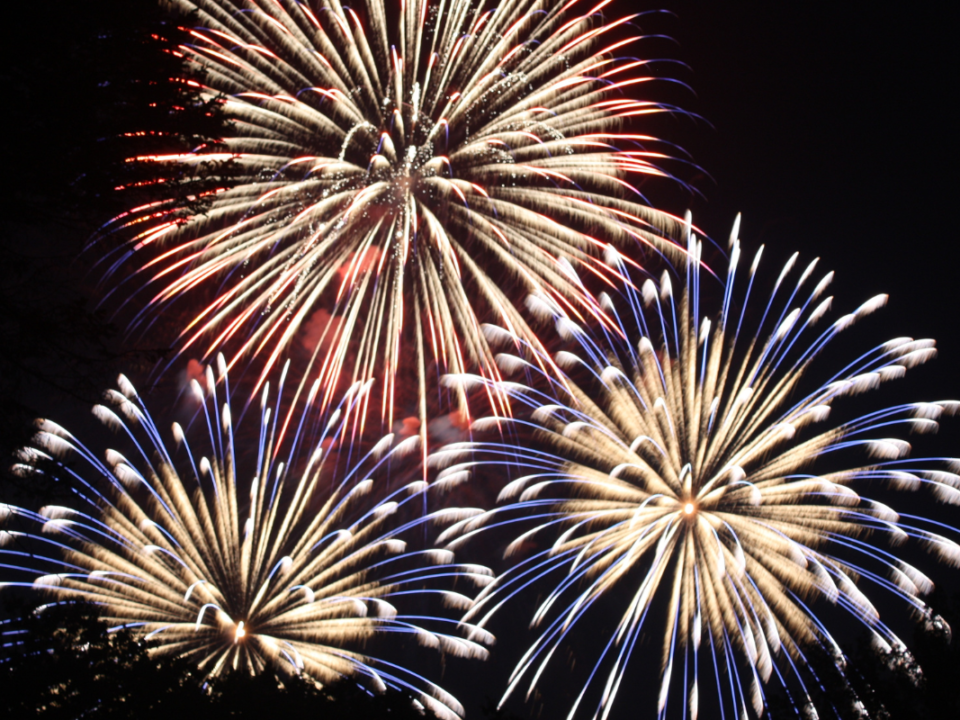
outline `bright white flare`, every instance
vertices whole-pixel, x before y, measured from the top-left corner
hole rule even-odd
[[[393,454],[390,438],[365,455],[341,441],[344,419],[365,398],[370,383],[352,388],[336,410],[322,415],[308,403],[300,407],[297,425],[285,437],[275,420],[281,408],[269,404],[269,385],[263,392],[258,441],[238,442],[231,418],[227,377],[208,370],[205,387],[194,387],[201,403],[193,422],[195,432],[174,426],[175,443],[167,446],[133,386],[121,377],[121,392],[110,391],[95,415],[117,428],[128,443],[127,455],[107,449],[105,464],[68,432],[50,421],[39,421],[34,449],[23,450],[16,470],[27,478],[44,472],[45,463],[55,463],[53,475],[76,491],[75,506],[46,506],[38,512],[3,505],[9,529],[0,534],[0,553],[33,580],[3,584],[33,587],[60,600],[78,599],[96,603],[109,623],[130,628],[152,641],[151,652],[189,658],[211,677],[228,671],[305,673],[322,684],[350,676],[374,689],[388,685],[417,691],[418,700],[445,719],[464,714],[457,700],[441,688],[405,670],[403,660],[390,664],[368,654],[366,647],[388,633],[410,634],[421,644],[464,657],[485,658],[488,652],[474,636],[490,642],[493,636],[443,616],[427,617],[419,604],[411,617],[401,613],[408,594],[464,610],[472,600],[443,587],[455,579],[482,586],[492,580],[486,567],[454,565],[452,552],[407,552],[403,532],[428,522],[448,522],[450,511],[423,514],[425,484],[417,481],[388,494],[376,491],[376,478]],[[20,532],[23,522],[40,524],[40,532]],[[446,627],[461,626],[468,638],[446,632]],[[26,561],[24,547],[34,550]]]
[[[644,684],[626,671],[647,637],[660,645],[661,667],[657,714],[680,704],[684,715],[696,719],[704,697],[701,679],[716,685],[707,694],[729,708],[728,718],[764,713],[764,685],[773,675],[785,680],[799,705],[810,704],[805,684],[816,681],[805,667],[805,650],[814,644],[835,655],[840,668],[846,660],[816,612],[829,603],[841,609],[886,647],[903,647],[867,596],[872,589],[888,590],[916,613],[930,615],[920,596],[933,589],[928,577],[893,553],[908,538],[955,567],[960,565],[960,547],[918,518],[901,519],[892,509],[859,493],[885,485],[896,490],[926,489],[938,500],[960,505],[960,462],[908,460],[909,443],[879,434],[934,430],[936,417],[957,412],[957,402],[914,403],[885,408],[833,425],[826,422],[845,396],[869,390],[934,356],[933,341],[899,338],[866,351],[833,375],[817,357],[845,329],[886,302],[881,295],[822,329],[817,327],[831,301],[820,298],[832,276],[811,288],[815,261],[790,286],[796,255],[780,275],[766,305],[749,303],[758,261],[741,277],[739,241],[735,242],[718,309],[701,311],[700,245],[691,234],[685,286],[680,294],[667,280],[619,286],[619,296],[596,298],[603,322],[584,326],[557,305],[548,303],[565,345],[560,381],[543,374],[531,387],[503,386],[528,416],[495,418],[497,427],[534,428],[535,443],[477,442],[457,450],[472,451],[486,478],[491,466],[523,475],[503,487],[500,508],[453,524],[440,538],[456,548],[491,525],[524,530],[507,549],[508,557],[530,546],[542,548],[488,586],[464,618],[483,626],[530,582],[547,594],[532,619],[537,635],[513,672],[504,699],[525,683],[528,697],[581,618],[595,631],[603,619],[590,609],[599,600],[606,609],[621,601],[623,615],[608,625],[609,641],[599,658],[577,658],[588,679],[568,715],[607,718],[623,684]],[[525,372],[535,372],[534,347],[523,348]],[[738,310],[735,289],[747,287]],[[549,577],[557,579],[548,593],[542,589]],[[517,525],[524,515],[539,518]]]
[[[382,396],[379,409],[387,428],[393,426],[398,372],[416,389],[421,438],[427,440],[426,394],[431,375],[475,369],[488,378],[500,376],[477,317],[491,316],[526,343],[538,342],[512,300],[534,290],[588,310],[570,263],[610,279],[617,274],[600,260],[606,245],[677,252],[669,238],[679,225],[671,216],[648,208],[629,178],[664,175],[655,164],[665,159],[655,138],[621,132],[625,119],[670,109],[629,97],[633,88],[648,81],[649,61],[615,55],[642,40],[620,32],[636,15],[605,23],[594,3],[509,0],[486,10],[486,4],[444,0],[365,0],[347,7],[338,1],[250,0],[171,0],[192,15],[194,43],[180,48],[208,100],[221,95],[233,132],[218,145],[182,155],[133,158],[168,165],[176,178],[209,160],[232,160],[239,176],[211,196],[207,213],[187,218],[177,199],[163,199],[127,212],[104,227],[102,235],[122,237],[128,246],[110,270],[135,264],[142,291],[155,294],[136,322],[148,323],[169,304],[185,297],[208,298],[181,334],[179,346],[209,357],[220,348],[231,348],[234,357],[260,356],[263,380],[291,343],[304,344],[330,393],[340,378],[377,377]],[[452,396],[462,406],[465,392],[457,387]]]

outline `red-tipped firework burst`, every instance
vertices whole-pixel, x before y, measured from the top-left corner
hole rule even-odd
[[[663,105],[631,98],[631,91],[650,80],[649,61],[617,56],[639,40],[631,16],[604,23],[601,12],[608,2],[513,0],[495,6],[442,0],[369,0],[347,7],[337,2],[174,0],[173,6],[195,13],[194,43],[180,48],[206,99],[221,96],[233,131],[219,146],[181,155],[135,158],[159,163],[178,176],[205,160],[233,159],[240,178],[211,197],[207,213],[183,219],[179,201],[162,199],[117,217],[102,232],[125,240],[110,268],[132,267],[140,289],[152,297],[136,321],[145,323],[185,297],[206,298],[181,333],[179,348],[206,357],[227,346],[235,358],[258,356],[261,383],[294,340],[302,342],[309,323],[312,362],[332,400],[339,382],[377,376],[380,415],[386,428],[393,427],[398,376],[403,371],[418,389],[415,413],[426,442],[429,377],[474,370],[493,380],[500,376],[477,317],[490,316],[531,345],[540,345],[510,298],[533,292],[546,294],[576,317],[593,311],[570,267],[609,282],[618,273],[599,260],[605,246],[675,253],[673,217],[649,208],[630,182],[664,173],[656,164],[666,158],[656,138],[622,131],[626,119],[664,111]],[[502,412],[506,399],[493,393],[489,400]]]

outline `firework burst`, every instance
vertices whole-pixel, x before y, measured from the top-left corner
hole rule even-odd
[[[520,562],[482,592],[465,618],[483,626],[522,589],[555,579],[533,618],[536,637],[514,670],[504,699],[525,682],[532,693],[557,650],[594,608],[622,602],[620,614],[568,716],[596,700],[596,717],[609,717],[642,633],[660,639],[661,669],[657,713],[663,718],[672,704],[677,714],[697,718],[703,678],[710,678],[707,696],[737,717],[764,713],[764,683],[776,675],[797,707],[816,715],[806,683],[818,681],[804,654],[817,645],[843,667],[846,660],[820,615],[832,605],[863,626],[883,649],[904,648],[868,596],[872,590],[893,594],[918,614],[931,616],[921,597],[932,589],[932,581],[891,549],[909,540],[956,567],[960,562],[960,546],[933,531],[947,527],[896,511],[859,493],[882,485],[929,492],[939,501],[960,505],[958,461],[910,460],[908,442],[876,435],[892,431],[934,432],[941,414],[957,412],[958,402],[911,403],[873,411],[844,422],[828,422],[838,400],[877,387],[935,356],[934,341],[897,338],[868,350],[824,381],[816,380],[818,356],[847,328],[885,304],[886,296],[877,296],[818,331],[832,301],[824,296],[833,274],[814,282],[816,261],[797,274],[794,255],[782,270],[765,305],[749,305],[760,254],[744,274],[739,241],[734,242],[718,313],[700,308],[700,245],[691,236],[685,286],[677,297],[670,275],[597,298],[595,315],[605,321],[589,331],[544,294],[530,298],[530,308],[553,319],[568,348],[552,356],[569,374],[558,379],[542,376],[531,356],[500,355],[503,370],[525,371],[536,389],[501,382],[501,389],[532,410],[527,419],[485,418],[474,426],[531,427],[538,442],[527,448],[479,441],[441,449],[431,458],[444,478],[460,480],[481,465],[526,471],[502,489],[502,507],[450,527],[440,539],[456,546],[490,526],[528,525],[507,549],[508,556],[538,542],[549,547]],[[477,375],[450,379],[463,385],[489,382]],[[606,260],[623,271],[622,260],[611,251]],[[735,287],[747,290],[738,312]]]
[[[413,482],[373,503],[375,478],[385,464],[409,451],[414,438],[395,444],[389,435],[362,457],[345,462],[349,447],[338,456],[346,415],[366,394],[370,384],[354,386],[337,407],[325,413],[312,412],[319,385],[313,387],[293,438],[281,442],[276,419],[281,408],[269,405],[269,383],[264,390],[256,459],[238,453],[228,401],[218,408],[218,383],[222,401],[229,395],[224,361],[219,357],[220,383],[208,368],[205,389],[195,380],[192,388],[202,406],[196,421],[206,432],[192,434],[173,424],[175,447],[166,445],[135,389],[124,377],[93,414],[128,441],[132,455],[107,449],[105,464],[63,428],[48,420],[39,421],[34,447],[23,451],[17,470],[28,478],[54,463],[56,477],[68,478],[77,500],[71,507],[49,505],[36,512],[11,506],[0,506],[7,528],[0,533],[0,553],[29,566],[5,565],[35,576],[30,582],[3,583],[32,587],[58,600],[80,599],[97,604],[108,622],[135,630],[153,641],[151,652],[189,657],[211,677],[233,670],[255,674],[266,670],[303,673],[322,683],[355,676],[374,690],[387,685],[413,691],[421,703],[443,717],[456,717],[464,712],[455,697],[401,665],[367,655],[363,647],[387,633],[410,634],[422,644],[456,656],[485,658],[487,651],[475,638],[493,642],[488,632],[458,638],[454,619],[428,616],[430,600],[463,610],[471,600],[442,586],[455,578],[483,585],[491,579],[485,567],[454,564],[449,550],[408,552],[400,534],[416,525],[460,517],[455,509],[420,515],[425,483]],[[395,605],[417,601],[416,615],[404,615]],[[40,532],[17,529],[37,523]]]
[[[620,131],[625,119],[663,111],[665,107],[626,94],[648,80],[649,61],[614,55],[642,38],[625,36],[635,15],[603,24],[599,5],[512,0],[487,10],[482,3],[415,0],[391,7],[381,0],[346,7],[337,2],[175,0],[172,5],[196,13],[195,43],[180,48],[189,67],[197,69],[203,97],[221,96],[234,133],[218,146],[183,155],[134,158],[168,165],[177,174],[204,160],[233,159],[239,178],[236,184],[211,195],[207,214],[185,218],[176,201],[160,199],[116,218],[102,232],[128,239],[107,261],[112,270],[133,265],[138,286],[154,295],[135,323],[149,324],[168,305],[201,289],[214,296],[183,329],[179,346],[210,357],[219,347],[232,347],[234,357],[263,357],[261,382],[292,341],[307,342],[330,399],[339,378],[378,377],[382,388],[381,417],[392,428],[398,370],[404,364],[419,389],[418,412],[425,441],[429,375],[478,369],[486,377],[499,377],[492,352],[479,329],[478,317],[488,313],[532,346],[538,342],[510,300],[511,290],[546,293],[575,313],[591,310],[570,270],[571,263],[609,280],[615,273],[599,259],[605,245],[652,247],[657,253],[678,249],[666,239],[677,225],[669,215],[651,210],[630,184],[631,178],[664,174],[655,164],[664,158],[655,138]]]

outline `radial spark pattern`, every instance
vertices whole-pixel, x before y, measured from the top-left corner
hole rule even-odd
[[[222,95],[234,132],[219,145],[182,156],[139,158],[168,164],[176,174],[203,160],[233,159],[240,180],[213,197],[207,214],[183,219],[177,202],[160,200],[115,218],[102,232],[129,239],[109,261],[112,269],[135,265],[136,285],[154,296],[137,321],[147,325],[169,304],[200,291],[212,298],[183,329],[180,347],[211,355],[218,347],[231,347],[235,356],[263,356],[264,377],[291,342],[306,343],[331,393],[339,376],[382,378],[382,418],[392,426],[397,373],[402,363],[419,389],[418,412],[426,434],[426,388],[430,374],[471,370],[496,378],[497,369],[476,317],[489,314],[531,344],[538,343],[509,299],[514,284],[522,296],[535,290],[582,308],[581,291],[568,272],[570,262],[606,277],[611,270],[598,259],[605,244],[675,250],[665,239],[676,225],[669,216],[650,210],[629,183],[632,177],[664,174],[653,164],[663,157],[654,138],[620,131],[625,118],[663,111],[654,103],[630,99],[628,92],[652,78],[644,74],[650,62],[614,55],[636,44],[634,16],[603,24],[599,11],[605,4],[511,0],[491,8],[461,0],[367,1],[346,8],[335,0],[303,3],[290,0],[174,0],[184,10],[198,9],[194,45],[181,47],[188,64],[199,70],[205,96]]]
[[[205,392],[195,380],[192,389],[202,404],[194,423],[207,432],[192,434],[173,424],[175,447],[166,445],[133,387],[124,377],[94,414],[126,440],[132,454],[126,456],[108,448],[104,464],[69,432],[49,420],[39,421],[34,448],[24,450],[20,473],[30,477],[53,464],[56,477],[68,478],[77,500],[70,506],[47,505],[37,512],[0,505],[6,527],[0,534],[5,566],[34,576],[33,581],[4,583],[31,586],[59,600],[80,599],[98,604],[108,622],[132,628],[153,641],[152,652],[190,657],[212,677],[229,670],[303,672],[323,683],[352,675],[374,689],[389,685],[413,691],[421,702],[443,717],[455,718],[464,712],[455,698],[403,665],[368,655],[363,647],[388,633],[410,634],[423,644],[457,656],[485,657],[487,652],[475,639],[493,641],[488,632],[473,633],[474,641],[455,636],[456,620],[425,615],[431,603],[465,609],[471,600],[443,587],[454,578],[483,585],[491,579],[486,568],[454,564],[449,550],[408,552],[400,535],[414,525],[459,517],[455,509],[422,515],[425,483],[413,482],[385,497],[374,489],[379,467],[406,452],[412,440],[393,444],[389,435],[363,457],[348,463],[351,450],[339,441],[346,417],[370,387],[355,385],[336,409],[319,417],[310,406],[319,388],[315,385],[291,441],[278,441],[277,407],[267,405],[269,385],[264,389],[259,447],[253,440],[248,458],[236,448],[230,406],[217,410],[218,383],[208,368]],[[415,616],[399,613],[409,594],[420,598]],[[220,359],[220,393],[228,393],[225,365]]]
[[[909,444],[884,432],[935,432],[939,415],[957,411],[958,402],[915,403],[890,407],[833,423],[842,398],[872,389],[935,356],[933,341],[897,338],[868,350],[825,380],[817,357],[847,328],[886,303],[881,295],[818,331],[832,300],[822,298],[834,274],[814,282],[816,261],[797,274],[794,255],[781,273],[765,306],[748,304],[760,255],[744,274],[739,241],[734,245],[718,311],[701,311],[699,267],[689,264],[683,294],[676,297],[670,277],[624,288],[617,298],[599,296],[596,309],[606,320],[595,332],[578,324],[547,296],[531,297],[530,308],[553,318],[568,347],[553,357],[570,375],[559,380],[541,377],[530,356],[500,355],[502,369],[527,372],[536,390],[512,383],[500,386],[532,411],[531,417],[480,419],[479,426],[533,427],[539,441],[521,449],[498,443],[468,443],[440,450],[432,457],[444,480],[462,480],[465,473],[522,468],[525,472],[502,489],[503,507],[452,526],[441,538],[455,546],[490,526],[529,527],[509,545],[508,556],[530,546],[545,548],[522,561],[483,591],[465,617],[483,626],[522,589],[555,579],[533,619],[536,637],[514,670],[505,698],[524,683],[532,691],[578,622],[602,623],[596,604],[619,615],[598,658],[576,657],[592,669],[570,712],[608,717],[623,685],[644,685],[643,676],[628,675],[628,663],[639,655],[642,634],[661,646],[658,713],[696,718],[702,695],[730,718],[764,711],[764,682],[777,675],[804,717],[813,710],[807,685],[818,682],[804,655],[816,644],[842,668],[846,661],[820,615],[832,604],[869,631],[881,647],[904,647],[868,597],[871,591],[890,592],[917,613],[931,616],[920,597],[933,589],[930,579],[890,550],[909,539],[957,567],[960,546],[932,531],[945,527],[894,510],[859,493],[880,486],[925,491],[941,502],[959,503],[957,460],[908,460]],[[621,259],[611,251],[607,261],[625,273]],[[486,382],[474,376],[450,380],[473,384]],[[690,257],[699,258],[699,247],[692,238]]]

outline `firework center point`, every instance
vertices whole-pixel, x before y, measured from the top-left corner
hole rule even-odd
[[[695,505],[691,502],[687,502],[683,508],[683,512],[687,515],[692,515],[696,509]]]

